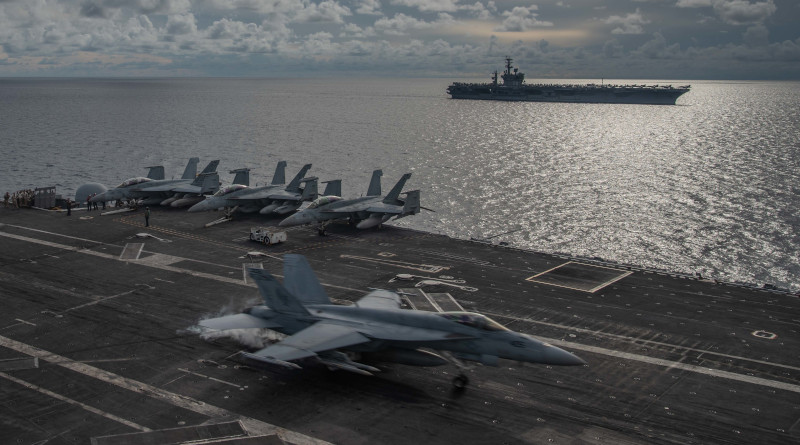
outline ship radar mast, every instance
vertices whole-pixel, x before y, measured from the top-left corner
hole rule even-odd
[[[503,86],[518,87],[523,85],[524,79],[524,73],[519,72],[517,68],[513,68],[512,63],[513,59],[507,56],[506,57],[506,69],[502,75],[503,81]]]

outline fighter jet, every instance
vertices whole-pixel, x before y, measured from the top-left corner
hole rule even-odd
[[[242,352],[243,357],[262,363],[296,369],[302,368],[298,362],[317,360],[332,369],[340,369],[369,376],[380,370],[365,362],[392,362],[415,366],[437,366],[447,364],[448,360],[439,354],[420,349],[429,348],[457,358],[453,361],[463,372],[452,381],[457,388],[465,387],[468,381],[459,360],[469,360],[496,367],[500,358],[525,362],[563,366],[584,365],[584,361],[573,354],[524,334],[512,331],[484,315],[471,312],[432,312],[401,309],[401,300],[397,293],[385,290],[374,290],[350,306],[333,305],[303,255],[284,255],[284,285],[264,269],[248,269],[249,276],[255,281],[266,304],[252,307],[239,314],[204,320],[198,323],[201,328],[221,331],[237,329],[265,328],[289,335],[284,340],[254,352]]]
[[[405,174],[385,197],[381,196],[380,178],[382,174],[382,170],[374,170],[367,196],[346,200],[338,196],[323,196],[315,200],[307,207],[290,216],[279,223],[282,227],[314,223],[320,223],[318,229],[319,235],[324,235],[327,224],[332,220],[341,219],[347,219],[359,229],[364,229],[378,226],[392,218],[398,218],[419,213],[421,208],[419,190],[407,192],[405,200],[398,199],[402,189],[412,173]]]
[[[277,208],[287,201],[298,201],[298,207],[301,200],[309,200],[316,196],[316,178],[304,178],[307,171],[311,168],[311,164],[306,164],[283,190],[279,189],[285,181],[284,173],[286,165],[286,161],[280,161],[277,166],[275,174],[271,185],[259,187],[250,187],[236,184],[224,187],[211,196],[189,208],[189,212],[207,211],[222,208],[230,208],[245,213],[252,213],[260,211],[276,203],[275,197],[279,198],[281,204],[274,207]],[[302,189],[301,184],[306,184]]]
[[[215,171],[214,176],[216,183],[211,187],[199,187],[194,183],[187,186],[183,186],[173,189],[174,195],[160,203],[162,205],[169,205],[176,208],[181,207],[189,207],[204,200],[208,194],[214,193],[219,190],[220,186],[218,174]],[[229,173],[235,174],[232,184],[241,184],[249,186],[249,168],[231,170]],[[209,185],[211,185],[211,180],[209,180]]]
[[[166,179],[156,180],[149,178],[139,177],[127,179],[117,186],[92,198],[90,202],[100,202],[124,199],[143,199],[145,205],[155,205],[174,195],[174,189],[192,185],[199,187],[192,190],[200,190],[207,193],[220,185],[217,177],[216,183],[203,173],[215,173],[219,160],[211,161],[200,175],[196,175],[198,158],[191,158],[180,179]],[[163,175],[163,167],[150,167],[150,176],[160,172]]]

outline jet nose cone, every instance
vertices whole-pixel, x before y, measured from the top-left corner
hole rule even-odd
[[[293,215],[287,218],[286,218],[279,223],[280,228],[281,227],[287,227],[296,225],[300,222],[297,221],[296,215]]]
[[[187,211],[191,213],[204,211],[207,210],[207,204],[204,202],[200,202],[190,207]]]
[[[543,363],[552,365],[563,366],[577,366],[586,365],[585,361],[573,354],[557,347],[553,346],[550,346],[545,348],[542,354],[543,359]]]

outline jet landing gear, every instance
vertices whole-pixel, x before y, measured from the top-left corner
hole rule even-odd
[[[454,391],[459,392],[464,391],[469,383],[469,379],[466,372],[470,368],[452,354],[450,353],[445,353],[444,351],[440,351],[441,355],[449,361],[458,368],[459,372],[457,376],[452,379],[452,383]]]
[[[321,222],[318,226],[318,235],[321,236],[327,236],[326,230],[327,226],[328,225],[324,222]]]
[[[465,390],[469,382],[468,377],[462,373],[455,377],[452,381],[453,386],[455,391],[461,391]]]

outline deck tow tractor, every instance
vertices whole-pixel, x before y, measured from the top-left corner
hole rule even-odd
[[[275,231],[260,227],[255,227],[250,229],[249,239],[252,241],[260,242],[267,246],[287,241],[287,235],[285,231]]]

